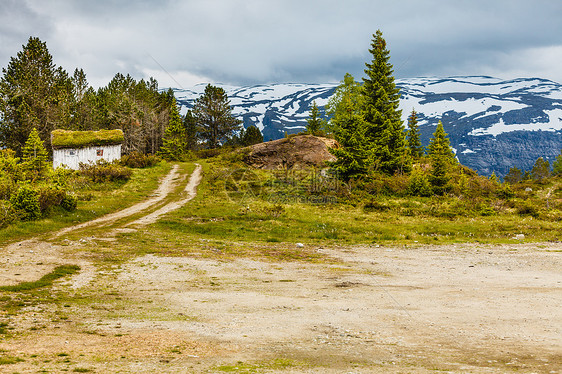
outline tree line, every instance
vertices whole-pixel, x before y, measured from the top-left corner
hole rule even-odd
[[[244,130],[240,121],[233,116],[227,96],[222,88],[207,85],[204,93],[197,101],[193,109],[182,118],[172,90],[162,91],[158,89],[158,83],[154,78],[137,80],[128,75],[117,73],[107,85],[96,90],[89,85],[84,70],[76,68],[71,76],[61,67],[55,65],[46,44],[35,37],[30,37],[28,41],[2,71],[0,82],[0,147],[14,150],[17,156],[21,158],[23,147],[33,128],[36,128],[47,149],[50,150],[50,134],[54,129],[77,130],[122,129],[125,136],[123,151],[126,155],[133,152],[160,154],[166,157],[177,157],[202,148],[215,148],[230,143],[237,145],[256,142],[261,134],[257,128]]]

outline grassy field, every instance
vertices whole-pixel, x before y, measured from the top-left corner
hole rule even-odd
[[[163,161],[155,167],[135,170],[130,180],[124,183],[120,182],[106,183],[89,183],[75,186],[75,192],[79,199],[77,209],[73,212],[69,212],[59,209],[46,218],[34,221],[16,223],[0,230],[0,245],[38,235],[51,233],[61,228],[88,221],[104,215],[124,208],[145,199],[157,188],[159,179],[170,171],[171,165]]]
[[[324,198],[316,197],[294,183],[285,186],[275,178],[284,179],[282,174],[228,167],[214,163],[204,163],[204,178],[197,197],[191,204],[175,212],[155,225],[156,235],[173,236],[184,242],[194,238],[221,241],[278,243],[289,242],[340,244],[382,244],[386,245],[403,244],[444,244],[462,242],[501,243],[519,242],[515,235],[523,234],[526,241],[557,241],[562,238],[560,230],[561,226],[557,209],[552,209],[555,218],[549,218],[549,210],[543,210],[540,215],[522,214],[509,210],[495,214],[463,214],[463,208],[457,197],[378,197],[367,204],[362,203],[340,202],[335,194]],[[533,204],[543,204],[540,200],[534,200]]]

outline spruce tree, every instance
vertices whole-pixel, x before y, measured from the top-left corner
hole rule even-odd
[[[251,126],[246,129],[241,139],[241,142],[243,146],[248,146],[260,143],[264,142],[263,141],[263,136],[260,131],[256,126]]]
[[[193,114],[198,126],[199,134],[202,139],[210,149],[218,148],[235,134],[240,128],[241,121],[237,119],[232,115],[230,103],[224,89],[208,84],[202,96],[196,99],[193,109]]]
[[[0,127],[0,147],[11,148],[21,155],[22,148],[34,126],[43,140],[44,139],[50,147],[50,133],[56,127],[64,127],[69,123],[72,92],[72,85],[67,73],[61,68],[56,67],[45,43],[34,37],[30,37],[27,43],[16,57],[12,57],[7,67],[2,69],[3,76],[0,80],[0,117],[2,117],[2,123]]]
[[[329,151],[338,159],[330,164],[342,179],[347,180],[360,177],[366,173],[367,169],[367,143],[364,132],[365,128],[362,114],[361,113],[361,103],[363,99],[360,91],[361,87],[350,74],[346,74],[343,80],[336,90],[334,94],[330,99],[327,106],[327,113],[331,118],[328,124],[329,131],[333,134],[339,145],[337,148],[330,148]]]
[[[553,163],[552,168],[553,168],[552,173],[553,175],[558,176],[562,176],[562,150],[561,153],[558,155]]]
[[[165,131],[163,139],[163,144],[159,152],[162,157],[169,160],[182,160],[186,158],[188,152],[187,139],[187,133],[184,124],[181,119],[177,106],[174,103],[171,107],[168,126]]]
[[[37,129],[33,128],[22,150],[23,156],[22,160],[23,168],[28,174],[28,179],[34,180],[45,176],[49,166],[47,161],[48,155],[43,142],[40,138]]]
[[[408,146],[411,156],[418,159],[423,156],[423,147],[421,143],[420,136],[419,126],[418,125],[417,114],[415,110],[413,110],[408,118],[408,129],[407,134]]]
[[[186,145],[187,149],[192,151],[197,150],[197,146],[198,144],[197,140],[198,136],[197,129],[197,124],[195,118],[194,118],[191,110],[188,110],[185,116],[183,121],[186,134]]]
[[[508,172],[504,177],[504,181],[508,183],[513,184],[521,182],[523,179],[523,174],[522,170],[516,167],[511,167]]]
[[[306,130],[308,134],[313,135],[319,135],[321,131],[324,126],[324,120],[320,116],[319,109],[315,101],[313,101],[310,111],[309,118],[307,119],[307,123]]]
[[[434,188],[434,192],[440,195],[446,192],[446,186],[450,179],[449,171],[456,162],[454,154],[450,146],[449,140],[445,132],[441,121],[440,120],[430,142],[428,152],[432,168],[431,174],[429,179]]]
[[[370,146],[368,152],[369,161],[374,168],[388,174],[392,174],[398,171],[410,171],[411,161],[407,151],[405,133],[399,108],[400,93],[394,82],[393,69],[390,59],[390,54],[385,41],[380,30],[378,30],[372,40],[370,52],[373,56],[371,63],[366,63],[366,78],[363,78],[363,113],[365,124],[365,135]]]
[[[550,176],[550,166],[549,161],[544,159],[540,156],[536,161],[531,171],[531,175],[534,180],[541,182]]]

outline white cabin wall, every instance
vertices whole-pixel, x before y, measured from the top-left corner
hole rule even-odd
[[[112,145],[108,146],[87,147],[78,149],[57,149],[53,150],[53,169],[63,165],[74,170],[79,170],[79,164],[82,163],[87,164],[91,162],[94,163],[102,159],[109,162],[116,160],[121,158],[121,145]],[[98,156],[98,151],[102,151],[102,156]]]

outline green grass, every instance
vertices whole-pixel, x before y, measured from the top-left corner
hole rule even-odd
[[[461,242],[506,243],[517,242],[513,238],[516,234],[523,233],[527,241],[556,241],[562,238],[560,221],[557,217],[551,218],[547,214],[557,214],[555,209],[536,217],[514,213],[505,208],[503,212],[490,215],[479,215],[479,209],[468,210],[467,203],[456,197],[423,198],[417,197],[378,197],[379,203],[371,204],[374,208],[364,209],[361,204],[316,204],[297,202],[282,204],[268,202],[266,197],[271,196],[271,186],[261,187],[253,180],[270,178],[265,171],[252,171],[250,177],[246,174],[237,195],[228,190],[228,177],[226,183],[220,175],[232,175],[225,171],[216,178],[216,165],[204,164],[206,177],[199,188],[199,194],[195,200],[156,224],[156,229],[165,237],[180,236],[185,241],[201,238],[225,241],[276,243],[285,242],[368,244],[372,243],[389,244],[437,244]],[[248,189],[259,190],[262,194],[254,194]],[[292,192],[298,187],[291,185]],[[520,204],[515,200],[511,204]]]
[[[39,220],[28,222],[18,222],[0,230],[0,245],[2,245],[34,236],[52,233],[65,227],[88,221],[112,212],[123,209],[147,198],[158,186],[159,179],[170,171],[172,165],[162,162],[154,167],[142,169],[135,169],[130,180],[125,183],[115,183],[91,184],[83,186],[76,193],[80,196],[88,196],[89,200],[80,200],[75,212],[67,212],[61,209],[56,210],[48,217]]]
[[[21,292],[33,290],[40,288],[47,287],[52,285],[54,281],[62,277],[73,274],[80,270],[80,267],[76,265],[64,265],[56,267],[52,272],[45,275],[38,280],[33,282],[24,282],[16,285],[8,286],[1,286],[0,291],[15,292]]]
[[[240,361],[235,364],[228,364],[217,366],[212,369],[217,372],[230,373],[236,373],[245,374],[265,372],[269,372],[273,370],[281,370],[299,367],[309,366],[302,363],[297,362],[293,360],[285,359],[273,359],[275,360],[253,363],[245,363]]]
[[[25,360],[21,358],[17,357],[10,356],[6,355],[7,356],[2,355],[4,356],[0,356],[0,365],[8,365],[15,364],[20,362],[24,362]]]

